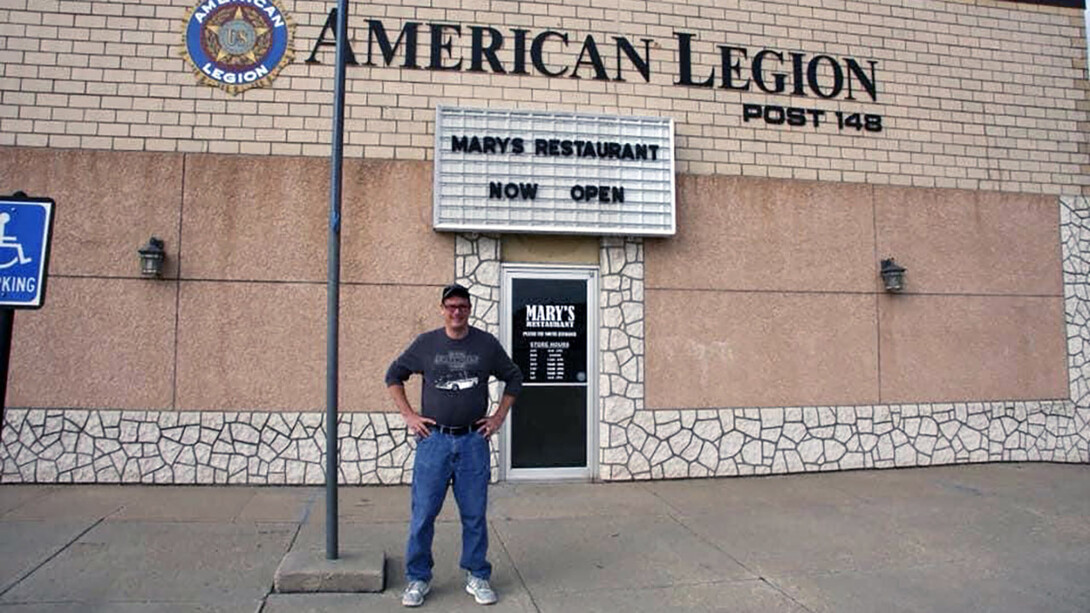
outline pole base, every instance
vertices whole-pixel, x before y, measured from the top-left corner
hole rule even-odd
[[[334,560],[327,560],[323,551],[292,551],[286,554],[275,572],[274,581],[274,590],[279,593],[354,592],[381,592],[384,588],[384,573],[385,555],[384,551],[360,553],[341,553],[341,558]]]

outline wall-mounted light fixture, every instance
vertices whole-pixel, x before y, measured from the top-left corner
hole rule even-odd
[[[165,257],[164,242],[160,239],[153,236],[149,240],[147,244],[138,250],[141,260],[141,275],[145,277],[154,278],[161,278]]]
[[[903,290],[904,286],[904,277],[907,269],[895,263],[893,258],[881,260],[881,266],[880,273],[884,283],[885,290],[889,292],[899,292]]]

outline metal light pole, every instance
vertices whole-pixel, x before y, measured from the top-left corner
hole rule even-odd
[[[332,144],[330,200],[328,246],[327,317],[326,448],[326,557],[329,561],[338,559],[338,456],[338,381],[340,245],[342,184],[345,82],[346,60],[348,45],[348,0],[338,0],[336,35],[336,58]]]

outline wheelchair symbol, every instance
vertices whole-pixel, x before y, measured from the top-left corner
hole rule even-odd
[[[29,263],[33,260],[25,256],[22,245],[18,242],[17,237],[6,235],[6,225],[11,219],[11,214],[4,212],[0,214],[0,250],[7,248],[14,249],[15,252],[10,260],[4,263],[0,263],[0,270],[9,268],[17,264],[25,264]]]

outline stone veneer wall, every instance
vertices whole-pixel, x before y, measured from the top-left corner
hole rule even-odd
[[[1082,427],[1086,426],[1086,411],[1090,409],[1090,279],[1090,205],[1090,197],[1066,197],[1060,199],[1060,231],[1065,305],[1064,310],[1067,329],[1070,399],[1083,413]]]
[[[1071,399],[1047,401],[931,403],[871,406],[644,410],[643,245],[639,239],[604,238],[601,247],[601,412],[599,476],[603,481],[782,473],[994,461],[1090,462],[1090,224],[1090,200],[1084,197],[1060,198],[1061,235]],[[6,412],[0,442],[1,482],[322,484],[324,429],[322,414],[242,412],[182,412],[12,409]],[[405,483],[411,479],[412,445],[400,416],[382,413],[356,413],[340,417],[341,481],[348,484]],[[455,279],[471,288],[475,301],[473,324],[495,333],[499,327],[499,239],[470,233],[456,238]]]
[[[456,235],[455,252],[455,281],[470,289],[473,300],[473,307],[470,324],[493,334],[498,338],[500,334],[500,302],[502,289],[500,283],[501,242],[498,237],[483,234],[470,233]],[[498,437],[493,437],[491,448],[491,474],[493,481],[499,478],[499,452]],[[490,412],[495,410],[499,399],[501,384],[493,380],[490,385]],[[411,473],[404,476],[406,484],[411,482]]]
[[[322,413],[202,412],[77,410],[33,410],[8,410],[2,436],[3,482],[63,483],[252,484],[324,484],[325,419]],[[412,455],[404,423],[398,414],[378,413],[341,414],[339,425],[341,483],[355,484],[400,484],[411,475]]]
[[[603,238],[600,256],[601,275],[600,296],[601,321],[599,346],[600,358],[600,380],[599,477],[604,480],[631,478],[630,462],[635,461],[629,429],[636,414],[647,414],[644,410],[644,242],[638,238]]]

